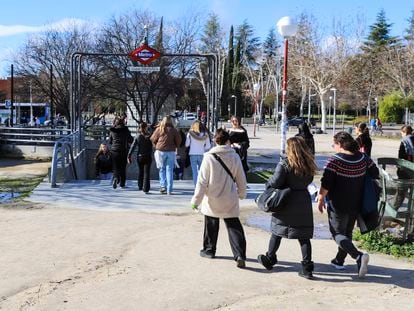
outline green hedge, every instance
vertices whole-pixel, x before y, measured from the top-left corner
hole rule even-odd
[[[373,251],[382,253],[390,255],[397,257],[403,257],[407,258],[414,259],[414,242],[406,243],[396,237],[384,232],[377,231],[373,231],[369,233],[362,235],[359,230],[355,230],[353,234],[353,239],[359,242],[360,246],[361,247],[369,251]]]

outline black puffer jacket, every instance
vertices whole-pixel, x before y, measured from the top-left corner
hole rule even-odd
[[[282,160],[277,166],[273,175],[266,184],[266,188],[270,187],[282,189],[288,187],[293,191],[286,200],[286,204],[277,212],[272,214],[271,227],[271,232],[278,236],[293,239],[308,239],[312,238],[314,229],[313,222],[312,204],[310,195],[306,187],[312,182],[313,178],[312,176],[303,177],[295,175],[289,166],[286,160]]]
[[[133,139],[129,130],[126,126],[123,126],[119,127],[111,127],[110,130],[109,142],[111,146],[111,151],[118,152],[124,151],[126,155],[127,151],[128,153],[129,144],[132,143]]]

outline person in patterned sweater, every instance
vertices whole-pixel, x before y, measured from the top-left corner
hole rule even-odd
[[[344,262],[347,254],[357,261],[358,270],[358,274],[361,278],[365,276],[368,270],[368,264],[369,258],[368,254],[359,251],[352,242],[352,232],[358,215],[362,207],[362,201],[364,186],[364,180],[367,172],[373,179],[379,179],[379,170],[371,158],[358,151],[359,145],[348,132],[339,132],[334,136],[333,145],[336,152],[327,162],[321,181],[321,186],[318,198],[318,208],[321,213],[327,208],[330,231],[334,239],[338,246],[338,251],[336,257],[330,262],[334,267],[340,270],[344,269]]]

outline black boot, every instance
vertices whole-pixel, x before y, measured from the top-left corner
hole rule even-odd
[[[266,254],[267,255],[265,255],[262,254],[257,257],[258,262],[264,266],[267,270],[272,270],[274,265],[277,263],[277,257],[271,258]]]
[[[307,279],[311,279],[313,278],[313,274],[312,273],[314,269],[314,264],[312,261],[308,262],[301,261],[302,267],[298,274],[300,274],[298,275]]]

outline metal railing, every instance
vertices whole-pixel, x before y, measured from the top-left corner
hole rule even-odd
[[[70,129],[64,128],[52,128],[18,127],[0,127],[0,143],[7,144],[32,145],[53,146],[55,142],[65,137],[71,133]]]
[[[75,156],[74,155],[78,156],[81,152],[81,136],[79,131],[69,134],[55,142],[52,161],[50,180],[52,189],[53,188],[57,187],[57,183],[58,171],[60,170],[63,175],[64,182],[67,178],[67,173],[68,167],[74,179],[78,179],[77,175],[78,176],[76,168]]]

